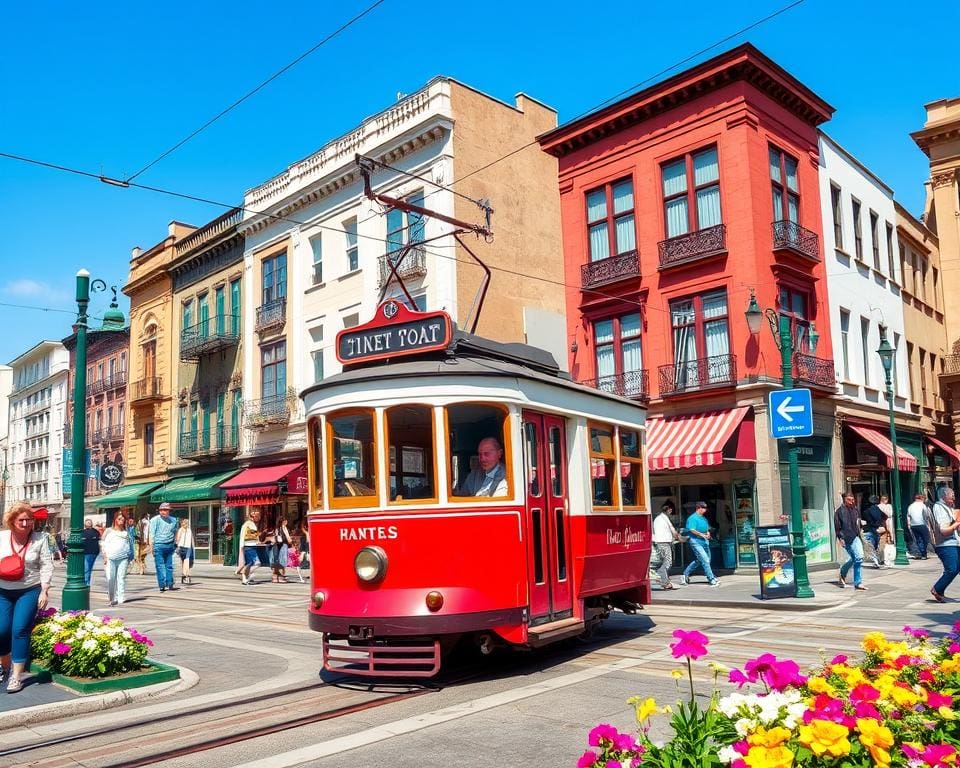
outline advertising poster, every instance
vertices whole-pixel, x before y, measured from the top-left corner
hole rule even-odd
[[[761,599],[788,597],[795,597],[796,588],[792,558],[792,550],[788,526],[761,526],[756,529],[757,558],[759,563]]]

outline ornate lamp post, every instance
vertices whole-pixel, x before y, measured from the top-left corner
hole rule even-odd
[[[885,376],[886,394],[889,408],[890,436],[893,453],[891,478],[895,540],[896,544],[896,556],[893,564],[900,566],[909,566],[901,518],[901,508],[899,474],[895,420],[893,388],[891,375],[893,367],[894,357],[896,351],[888,341],[885,325],[879,324],[880,344],[877,352],[881,359]]]
[[[89,588],[84,582],[83,574],[84,570],[83,542],[81,532],[83,527],[86,442],[85,397],[86,393],[87,313],[90,290],[101,291],[107,287],[103,280],[96,279],[91,286],[90,273],[82,268],[76,274],[76,299],[78,306],[78,314],[75,327],[76,337],[76,347],[74,373],[72,450],[73,454],[71,482],[70,532],[67,542],[67,579],[62,594],[62,610],[89,610]]]
[[[787,438],[788,450],[788,477],[790,492],[790,527],[793,540],[793,561],[797,598],[811,598],[815,596],[809,581],[805,538],[801,507],[798,458],[798,449],[795,438]],[[749,330],[754,335],[759,334],[764,316],[768,320],[772,334],[781,354],[782,384],[785,389],[793,388],[793,342],[791,328],[791,318],[783,313],[779,315],[771,309],[761,310],[753,290],[751,290],[751,299],[745,314]],[[818,337],[812,332],[809,338],[811,352],[815,352],[815,347]]]

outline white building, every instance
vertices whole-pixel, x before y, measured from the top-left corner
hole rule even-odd
[[[6,491],[10,475],[8,470],[9,428],[9,398],[13,385],[13,371],[8,365],[0,365],[0,510],[6,511]]]
[[[68,392],[69,353],[59,341],[42,341],[11,362],[13,388],[9,397],[8,476],[6,504],[26,499],[33,507],[46,507],[52,517],[61,512],[63,504],[63,440]]]

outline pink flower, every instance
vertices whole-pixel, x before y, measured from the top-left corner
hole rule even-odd
[[[591,730],[588,737],[588,744],[591,746],[600,746],[602,741],[605,740],[611,743],[619,736],[619,732],[614,726],[607,724],[599,724]]]
[[[910,761],[922,761],[933,768],[946,768],[946,766],[952,765],[952,761],[948,762],[946,760],[957,753],[956,748],[948,744],[936,744],[926,745],[922,751],[918,750],[914,747],[907,744],[901,745],[904,753]]]
[[[598,755],[591,750],[586,750],[579,759],[576,765],[576,768],[593,768],[593,767],[598,759]]]
[[[623,768],[623,767],[620,761],[611,759],[606,762],[604,768]]]
[[[738,753],[744,756],[748,754],[750,746],[749,742],[742,740],[736,742],[732,744],[732,748]]]
[[[872,702],[877,701],[880,697],[880,692],[875,688],[868,684],[864,683],[858,685],[851,690],[849,694],[851,701],[856,702]]]
[[[902,632],[915,639],[925,639],[929,637],[931,633],[927,630],[922,628],[914,628],[907,625],[903,627]]]
[[[930,708],[935,709],[941,707],[941,706],[952,707],[953,701],[953,697],[948,694],[943,694],[932,691],[928,691],[926,705]]]
[[[709,639],[703,634],[697,631],[686,631],[679,629],[675,629],[672,634],[678,641],[670,644],[671,652],[674,658],[686,657],[695,660],[707,654],[707,646]]]
[[[634,737],[628,733],[618,733],[613,740],[613,747],[619,751],[632,751],[637,749],[637,743]]]
[[[808,678],[801,675],[798,664],[792,660],[778,660],[773,654],[765,653],[755,659],[748,661],[744,666],[745,674],[736,669],[730,672],[730,682],[734,682],[741,686],[747,682],[756,682],[761,678],[772,690],[781,691],[790,686],[799,686],[804,684]]]
[[[735,683],[740,688],[752,682],[743,672],[737,669],[731,669],[728,679],[730,683]]]
[[[830,665],[836,665],[845,664],[848,659],[846,655],[841,654],[836,656],[830,661]]]
[[[948,652],[952,655],[956,655],[954,654],[960,653],[960,643],[953,642],[948,647]]]
[[[71,646],[67,644],[61,643],[56,643],[53,648],[53,652],[58,655],[65,655],[69,654],[71,650]]]
[[[871,719],[882,720],[883,716],[872,703],[864,701],[860,701],[855,704],[854,711],[855,718],[860,719]]]

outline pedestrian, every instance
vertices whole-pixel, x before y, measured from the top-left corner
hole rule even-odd
[[[181,563],[181,584],[192,584],[191,570],[194,562],[195,541],[193,532],[188,519],[185,518],[180,520],[180,526],[177,531],[175,541],[176,551]]]
[[[286,570],[290,542],[290,534],[283,514],[278,514],[277,522],[269,537],[269,561],[272,571],[272,583],[287,583]]]
[[[673,501],[668,499],[661,506],[660,512],[653,521],[652,542],[656,553],[659,557],[659,566],[655,569],[662,589],[667,590],[676,588],[669,578],[669,570],[672,565],[673,542],[679,541],[679,535],[670,519],[675,512]]]
[[[931,589],[931,594],[936,601],[942,603],[946,601],[945,592],[960,570],[960,539],[957,532],[960,527],[960,517],[954,508],[955,496],[953,489],[942,485],[937,491],[938,500],[934,505],[933,510],[928,513],[928,523],[935,550],[943,565],[943,573]]]
[[[838,541],[848,554],[849,559],[841,566],[839,574],[839,584],[841,588],[845,587],[847,575],[852,567],[853,571],[854,588],[863,591],[868,590],[862,583],[862,566],[864,553],[861,535],[861,521],[860,514],[856,506],[855,496],[848,491],[843,497],[843,503],[835,510],[834,525]]]
[[[870,544],[873,550],[872,557],[874,568],[885,568],[883,548],[886,531],[886,515],[880,506],[880,498],[873,494],[869,499],[870,505],[863,511],[863,535]]]
[[[927,549],[930,539],[925,517],[927,507],[924,494],[916,494],[913,501],[907,509],[907,519],[916,547],[916,553],[917,559],[927,559]]]
[[[261,545],[260,534],[258,528],[261,516],[260,509],[253,507],[248,509],[245,521],[240,530],[240,547],[241,551],[240,562],[237,572],[243,585],[252,585],[256,583],[251,577],[253,573],[262,561],[259,552]]]
[[[149,546],[149,515],[143,514],[136,526],[135,547],[135,557],[134,566],[139,576],[145,574],[145,562]]]
[[[53,555],[43,533],[33,531],[34,520],[32,508],[26,502],[18,502],[9,508],[3,518],[4,529],[0,534],[0,683],[9,671],[10,677],[6,687],[7,693],[15,693],[23,689],[22,676],[29,660],[30,638],[37,611],[46,608],[54,567]]]
[[[301,521],[299,528],[301,534],[300,547],[300,566],[308,566],[310,557],[308,517],[304,515]]]
[[[709,523],[706,518],[707,504],[703,501],[697,501],[693,512],[686,521],[686,530],[689,537],[689,544],[695,558],[685,569],[681,577],[681,584],[687,585],[692,574],[698,567],[702,568],[710,586],[716,587],[720,586],[720,582],[713,573],[710,562],[710,547],[711,535]]]
[[[115,606],[124,603],[125,595],[125,581],[130,561],[131,545],[130,535],[127,525],[127,521],[123,514],[118,512],[114,517],[113,524],[100,539],[100,544],[104,560],[107,565],[107,589],[110,606]]]
[[[174,585],[173,558],[175,537],[178,526],[176,518],[170,516],[171,505],[167,502],[162,502],[159,507],[158,514],[151,519],[149,527],[148,538],[152,544],[158,585],[161,593],[169,590],[174,591],[178,589]]]
[[[94,526],[92,519],[88,518],[84,522],[84,528],[81,533],[84,557],[84,581],[85,585],[90,586],[93,569],[97,558],[100,552],[100,534]]]

